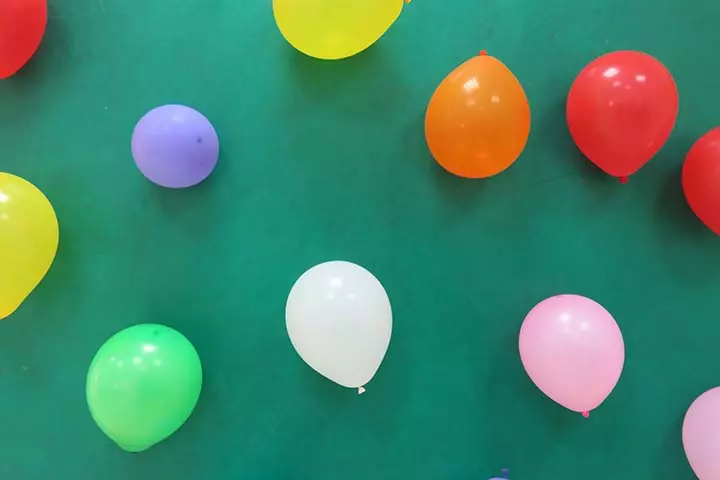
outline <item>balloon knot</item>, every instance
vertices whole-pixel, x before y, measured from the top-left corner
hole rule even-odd
[[[585,418],[589,418],[590,414],[590,412],[588,411],[584,411],[586,412],[582,412],[582,416]]]
[[[481,50],[479,54],[479,56],[487,56],[487,51],[485,50]]]
[[[358,395],[361,395],[366,392],[366,390],[363,386],[359,386],[361,387],[358,387]]]
[[[621,184],[626,184],[628,181],[628,177],[626,176],[620,176],[619,179]]]
[[[502,477],[503,479],[507,479],[509,480],[509,469],[506,468],[502,470]]]

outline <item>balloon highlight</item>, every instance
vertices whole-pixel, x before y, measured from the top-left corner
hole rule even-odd
[[[43,193],[31,183],[17,176],[7,173],[0,172],[0,320],[8,317],[19,307],[46,275],[56,256],[59,240],[59,225],[54,209]]]
[[[199,398],[202,386],[202,368],[199,356],[191,343],[181,334],[172,328],[155,324],[143,324],[130,327],[117,333],[104,343],[94,357],[87,376],[86,396],[91,415],[101,430],[121,448],[129,452],[141,452],[170,436],[182,426],[192,413]]]
[[[365,385],[374,377],[388,349],[392,328],[392,315],[390,301],[381,283],[367,270],[353,263],[342,261],[333,261],[320,264],[305,272],[294,284],[287,299],[286,310],[286,327],[293,346],[302,359],[317,372],[336,383],[349,388],[357,388],[359,393],[363,393]]]

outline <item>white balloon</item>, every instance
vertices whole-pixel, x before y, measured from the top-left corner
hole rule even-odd
[[[342,261],[333,261],[320,264],[306,271],[296,282],[290,292],[286,306],[286,326],[293,346],[303,360],[315,370],[332,381],[349,388],[358,388],[361,394],[364,390],[363,386],[373,378],[385,355],[390,342],[392,327],[392,313],[389,298],[381,283],[367,270],[353,263]]]

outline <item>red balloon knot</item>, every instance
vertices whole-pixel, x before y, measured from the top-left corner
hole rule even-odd
[[[620,176],[619,179],[621,184],[626,184],[628,181],[628,177],[626,176]]]
[[[486,50],[482,50],[481,52],[480,50],[479,56],[487,56],[487,52]]]
[[[589,418],[590,414],[590,412],[588,411],[584,411],[586,412],[582,412],[582,416],[585,418]]]

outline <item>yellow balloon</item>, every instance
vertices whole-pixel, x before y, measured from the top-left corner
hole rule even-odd
[[[273,8],[276,22],[285,39],[298,50],[312,57],[328,60],[340,59],[352,56],[366,49],[376,42],[392,25],[397,19],[402,11],[404,0],[273,0]]]
[[[20,177],[6,173],[0,172],[0,321],[12,314],[30,294],[43,278],[49,269],[55,257],[59,240],[59,226],[53,207],[43,193],[33,185]]]

